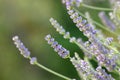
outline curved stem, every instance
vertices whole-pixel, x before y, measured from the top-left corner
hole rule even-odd
[[[96,10],[100,10],[107,11],[112,11],[114,9],[106,8],[97,7],[85,4],[82,4],[82,6],[88,8]]]
[[[42,65],[37,62],[34,64],[41,68],[53,74],[66,80],[72,80],[72,79],[63,75],[52,70]]]

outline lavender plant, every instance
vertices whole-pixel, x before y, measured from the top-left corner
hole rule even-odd
[[[62,3],[65,4],[67,11],[67,12],[72,20],[76,25],[77,28],[82,32],[83,32],[83,35],[86,36],[88,40],[87,41],[83,41],[82,38],[71,37],[70,32],[66,31],[63,26],[58,23],[54,18],[50,18],[50,22],[59,34],[63,35],[64,38],[69,40],[70,43],[73,43],[80,47],[81,50],[83,50],[84,54],[85,55],[83,59],[80,58],[78,53],[75,52],[75,54],[72,58],[70,51],[66,49],[61,45],[49,34],[45,37],[45,39],[51,46],[54,50],[56,52],[57,52],[60,57],[64,59],[68,58],[75,68],[79,75],[81,80],[119,80],[120,78],[120,62],[119,64],[120,58],[120,37],[119,33],[120,23],[120,1],[115,1],[109,0],[111,4],[111,8],[103,8],[92,6],[85,4],[83,0],[62,0]],[[30,52],[23,44],[20,40],[18,36],[13,37],[13,39],[16,46],[19,50],[20,52],[25,58],[30,59],[30,64],[35,65],[42,68],[47,71],[66,80],[75,80],[77,79],[67,77],[52,70],[44,66],[39,63],[38,62],[36,57],[32,57],[30,56]],[[80,9],[81,7],[90,8],[90,9],[99,10],[99,14],[98,15],[100,19],[103,24],[100,24],[100,22],[98,22],[92,19],[88,11],[87,13],[86,11],[85,15],[78,10],[78,8]],[[91,61],[91,60],[95,61],[97,65],[97,67],[92,67],[94,66]],[[102,32],[105,31],[111,35],[107,35]],[[108,12],[109,16],[107,16],[106,11]],[[118,77],[115,77],[114,74],[118,75]],[[103,30],[101,30],[97,28],[101,28]]]

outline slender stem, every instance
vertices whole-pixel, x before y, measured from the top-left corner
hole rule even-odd
[[[66,80],[72,80],[72,79],[63,75],[52,70],[42,65],[37,62],[34,64],[41,68],[53,74]]]
[[[112,11],[114,9],[106,8],[97,7],[85,4],[82,4],[82,6],[88,8],[96,10],[100,10],[107,11]]]

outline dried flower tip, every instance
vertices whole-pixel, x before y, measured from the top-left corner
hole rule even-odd
[[[82,39],[80,38],[78,38],[77,41],[79,44],[83,45],[84,43]]]
[[[63,37],[66,39],[70,38],[70,33],[68,32],[66,32]]]
[[[76,41],[76,38],[75,37],[71,37],[70,40],[71,44],[72,43]]]
[[[31,59],[30,57],[30,64],[34,65],[37,61],[37,58],[36,57],[32,57]]]
[[[49,33],[45,38],[45,40],[49,40],[51,37],[51,35]]]
[[[78,59],[76,60],[80,60],[80,58],[78,54],[79,53],[74,52],[76,53],[74,53],[76,58]]]
[[[19,39],[19,37],[18,36],[14,36],[12,40],[14,41],[14,43],[19,50],[22,55],[26,58],[29,58],[30,56],[30,52]]]
[[[15,36],[11,39],[14,41],[18,40],[20,38],[17,36]]]
[[[65,34],[65,28],[64,30],[63,26],[60,25],[57,21],[52,18],[50,18],[50,21],[53,26],[56,30],[58,32],[63,35]]]
[[[70,33],[65,31],[65,28],[64,30],[63,26],[60,25],[57,21],[52,18],[51,17],[50,21],[53,26],[56,30],[57,32],[58,30],[59,34],[64,35],[62,36],[66,39],[69,39],[70,37]]]

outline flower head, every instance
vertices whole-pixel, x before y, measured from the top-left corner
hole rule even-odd
[[[57,43],[59,42],[55,41],[54,42],[54,38],[52,38],[50,34],[46,36],[45,39],[46,40],[48,41],[48,44],[52,45],[50,46],[54,48],[54,51],[56,51],[60,57],[64,58],[68,58],[70,55],[70,54],[69,50],[68,50],[63,47],[61,47],[63,46]]]
[[[30,52],[24,45],[21,41],[18,36],[14,36],[12,40],[14,41],[14,43],[19,50],[22,55],[26,58],[29,58],[30,56]]]

